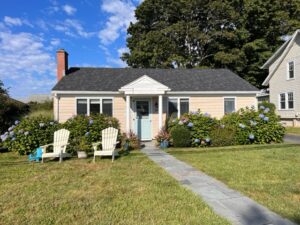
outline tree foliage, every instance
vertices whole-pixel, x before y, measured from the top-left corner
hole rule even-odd
[[[135,11],[137,22],[129,26],[128,31],[127,46],[131,52],[123,54],[122,59],[126,61],[129,66],[136,68],[201,68],[205,67],[212,68],[228,68],[259,87],[267,73],[259,68],[283,42],[282,37],[291,33],[300,26],[300,0],[175,0],[145,0]]]
[[[0,83],[0,134],[2,134],[7,128],[13,124],[15,120],[20,119],[21,116],[28,112],[28,106],[25,104],[9,97],[8,92],[8,91],[4,86],[3,82],[1,80]]]

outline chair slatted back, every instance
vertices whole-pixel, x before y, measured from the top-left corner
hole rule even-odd
[[[53,152],[58,153],[60,153],[62,149],[63,154],[64,153],[66,152],[66,149],[70,133],[71,132],[65,129],[61,129],[57,131],[54,134],[53,151]]]
[[[106,151],[111,151],[115,149],[118,133],[118,129],[112,128],[114,127],[110,127],[103,130],[102,131],[102,149],[103,151],[108,150]]]

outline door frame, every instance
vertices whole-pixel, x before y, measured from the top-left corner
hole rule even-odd
[[[141,141],[151,141],[152,139],[152,125],[153,127],[152,121],[153,123],[152,116],[153,112],[152,105],[153,101],[151,97],[135,97],[133,98],[132,99],[132,107],[133,111],[132,124],[133,130],[135,134],[138,134],[138,131],[136,129],[136,120],[137,114],[136,105],[136,101],[148,101],[149,105],[149,111],[150,129],[150,138],[148,139],[141,139]]]

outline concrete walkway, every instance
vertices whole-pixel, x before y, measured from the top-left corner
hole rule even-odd
[[[146,143],[146,146],[142,150],[148,157],[164,169],[185,187],[191,190],[198,195],[218,214],[223,217],[228,219],[233,225],[296,225],[288,220],[283,218],[247,197],[234,190],[229,188],[221,182],[207,175],[187,164],[179,160],[165,152],[156,148],[152,143]]]
[[[292,143],[296,144],[300,144],[300,136],[298,135],[290,134],[286,134],[284,138],[284,142]]]

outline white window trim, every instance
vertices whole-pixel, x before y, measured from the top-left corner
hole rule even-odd
[[[87,116],[90,116],[90,101],[91,99],[95,99],[100,100],[100,108],[99,110],[101,114],[103,113],[103,109],[102,102],[103,99],[107,99],[112,100],[112,115],[114,118],[114,97],[75,97],[75,115],[79,115],[77,113],[77,100],[87,100]]]
[[[180,100],[183,99],[188,99],[189,105],[188,113],[189,111],[190,113],[190,97],[173,97],[169,96],[167,100],[167,115],[169,115],[169,100],[172,99],[176,99],[177,101],[177,107],[178,109],[177,118],[180,118],[181,111],[180,106]]]
[[[229,98],[234,99],[234,112],[238,111],[236,110],[237,108],[237,97],[235,96],[224,96],[223,99],[223,113],[225,116],[225,99]]]
[[[296,71],[295,70],[295,61],[293,60],[291,60],[287,62],[287,80],[294,80],[295,78]],[[294,77],[292,78],[290,78],[289,64],[292,63],[293,63],[293,67]]]
[[[280,92],[278,96],[278,111],[290,111],[295,109],[295,95],[294,91],[288,91],[284,92]],[[288,101],[288,95],[289,93],[293,93],[293,106],[294,106],[293,108],[289,108]],[[286,108],[284,109],[281,108],[281,101],[280,96],[281,94],[285,94],[285,104]]]

